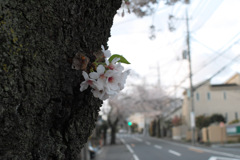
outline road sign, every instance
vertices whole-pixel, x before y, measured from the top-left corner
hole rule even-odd
[[[226,131],[227,135],[240,135],[240,123],[237,124],[231,125],[230,125],[226,127]]]

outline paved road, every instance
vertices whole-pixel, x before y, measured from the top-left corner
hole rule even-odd
[[[224,152],[221,148],[198,147],[192,146],[187,144],[177,143],[170,141],[154,138],[141,136],[139,135],[119,135],[118,137],[122,142],[130,153],[131,153],[134,160],[240,160],[240,153],[239,155],[240,150],[234,150],[230,151],[224,150]]]

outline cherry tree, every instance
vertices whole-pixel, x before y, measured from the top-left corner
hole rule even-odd
[[[159,87],[155,87],[143,85],[131,85],[128,90],[128,92],[122,93],[110,99],[109,99],[108,103],[110,107],[110,109],[108,113],[107,111],[108,119],[108,123],[111,128],[111,144],[115,144],[115,140],[116,136],[115,135],[117,130],[116,128],[119,122],[120,121],[121,121],[126,124],[126,119],[131,115],[135,113],[140,113],[144,115],[145,119],[156,117],[156,116],[161,114],[163,109],[167,107],[167,103],[170,99],[163,90]],[[146,127],[145,130],[147,130]]]
[[[84,92],[80,92],[80,85],[84,80],[82,73],[83,70],[88,71],[92,63],[96,61],[96,53],[102,50],[101,45],[107,49],[107,43],[114,17],[121,5],[122,0],[78,0],[74,1],[70,0],[58,1],[47,0],[31,1],[18,0],[20,1],[0,0],[0,7],[0,83],[0,150],[1,150],[0,159],[17,159],[28,160],[51,159],[60,160],[67,159],[78,160],[81,150],[91,134],[94,128],[102,102],[99,98],[95,98],[89,87]]]
[[[121,5],[122,12],[122,16],[124,16],[126,11],[129,13],[134,13],[136,16],[141,18],[142,17],[151,15],[155,12],[156,6],[157,4],[161,2],[161,0],[123,0],[122,7]],[[179,2],[186,3],[184,4],[189,4],[190,2],[190,0],[162,0],[162,2],[164,2],[166,6],[170,6],[174,5]]]

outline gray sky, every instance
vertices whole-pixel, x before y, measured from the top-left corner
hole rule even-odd
[[[189,80],[184,81],[188,75],[188,61],[182,59],[182,52],[186,47],[186,20],[186,5],[178,4],[173,7],[167,7],[160,3],[156,8],[154,15],[142,18],[138,18],[132,14],[127,14],[123,17],[116,15],[114,20],[114,24],[111,31],[111,37],[108,43],[110,51],[114,54],[121,54],[132,64],[124,67],[129,68],[138,73],[141,77],[145,77],[148,84],[156,84],[158,80],[157,66],[160,65],[160,80],[163,88],[172,89],[174,85],[185,87],[189,87]],[[193,72],[193,83],[197,84],[210,77],[240,54],[240,43],[237,42],[240,40],[240,8],[240,0],[192,0],[191,4],[188,8],[191,39],[191,49]],[[240,71],[240,57],[220,74],[212,79],[212,83],[222,83],[235,73]],[[168,18],[169,14],[174,15],[176,19],[172,21],[176,29],[173,33],[168,30]],[[156,39],[149,40],[151,24],[155,26]],[[123,12],[120,8],[119,13]]]

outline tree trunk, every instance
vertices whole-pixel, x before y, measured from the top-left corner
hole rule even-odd
[[[116,126],[111,126],[111,139],[110,144],[116,144]]]
[[[95,126],[95,124],[102,101],[93,97],[90,89],[83,92],[79,91],[80,84],[83,79],[81,70],[71,70],[71,59],[77,52],[81,52],[85,55],[89,57],[92,63],[95,58],[92,53],[99,50],[102,44],[106,47],[107,42],[110,35],[110,29],[112,25],[113,18],[121,4],[122,0],[66,0],[62,1],[46,0],[24,1],[0,0],[0,97],[0,159],[32,160],[75,160],[79,159],[80,150],[83,147]]]
[[[107,129],[104,128],[103,133],[103,141],[104,141],[103,145],[106,145],[107,143]]]
[[[116,144],[116,134],[118,121],[118,119],[119,121],[118,116],[115,121],[112,123],[110,120],[110,118],[108,119],[109,125],[111,128],[111,137],[110,144]]]

